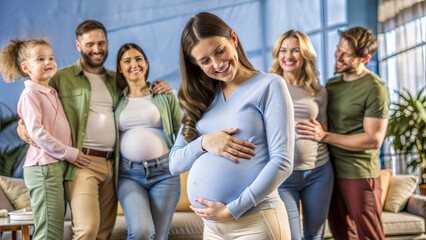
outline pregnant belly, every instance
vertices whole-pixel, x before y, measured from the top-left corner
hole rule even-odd
[[[208,200],[221,202],[227,204],[237,198],[247,186],[249,186],[257,175],[256,172],[261,171],[252,164],[253,159],[249,160],[244,160],[239,163],[229,159],[208,153],[204,153],[193,165],[188,178],[187,187],[188,197],[192,205],[198,207],[202,207],[204,206],[194,201],[194,198],[204,198]]]
[[[132,161],[139,161],[151,159],[159,157],[169,152],[169,148],[163,134],[162,130],[154,128],[148,128],[137,127],[128,130],[121,135],[120,152],[128,159]]]

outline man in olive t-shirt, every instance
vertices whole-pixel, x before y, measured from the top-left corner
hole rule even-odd
[[[335,53],[336,62],[335,71],[341,75],[331,79],[326,86],[328,94],[328,113],[329,132],[324,131],[319,123],[314,120],[299,122],[296,126],[297,130],[304,138],[322,142],[329,144],[330,154],[334,165],[336,178],[329,213],[329,223],[333,236],[336,240],[343,239],[384,239],[381,217],[382,208],[381,204],[380,169],[380,162],[379,155],[381,146],[386,133],[390,103],[386,86],[377,75],[369,71],[366,66],[377,49],[377,41],[373,32],[369,29],[362,27],[356,27],[340,32],[340,40]]]

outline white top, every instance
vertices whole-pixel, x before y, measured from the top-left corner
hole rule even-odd
[[[321,88],[321,91],[314,96],[310,95],[304,88],[287,84],[291,96],[293,101],[295,116],[295,121],[314,119],[321,123],[326,122],[327,120],[327,94],[325,88]],[[299,134],[296,133],[294,159],[294,170],[310,170],[325,164],[329,159],[329,155],[326,143],[319,143],[315,141],[301,138]]]
[[[164,135],[162,127],[161,114],[153,102],[150,95],[145,97],[129,98],[129,102],[120,114],[119,127],[121,134],[120,151],[123,156],[129,160],[136,162],[161,157],[169,152],[169,148]]]
[[[111,131],[111,129],[115,129],[113,106],[113,100],[104,82],[105,82],[106,76],[84,72],[91,85],[91,93],[88,119],[85,131],[85,136],[83,144],[83,147],[104,151],[113,151],[115,148],[115,131]]]

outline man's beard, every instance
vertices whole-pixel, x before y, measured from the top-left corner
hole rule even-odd
[[[108,54],[108,52],[107,50],[104,54],[104,58],[103,58],[102,62],[98,63],[96,63],[91,60],[89,55],[82,52],[81,51],[81,55],[85,62],[88,66],[94,68],[98,67],[102,67],[107,58]]]
[[[356,72],[356,66],[352,65],[351,66],[347,65],[343,65],[345,66],[344,68],[340,68],[339,71],[335,66],[335,74],[336,74],[339,73],[337,74],[350,73],[348,74]]]

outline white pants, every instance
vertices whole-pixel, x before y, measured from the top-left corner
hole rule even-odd
[[[237,220],[217,221],[204,220],[204,227],[203,240],[228,240],[232,239],[247,240],[290,240],[291,238],[289,223],[287,213],[284,204],[276,208],[263,210],[256,213],[241,217]]]

